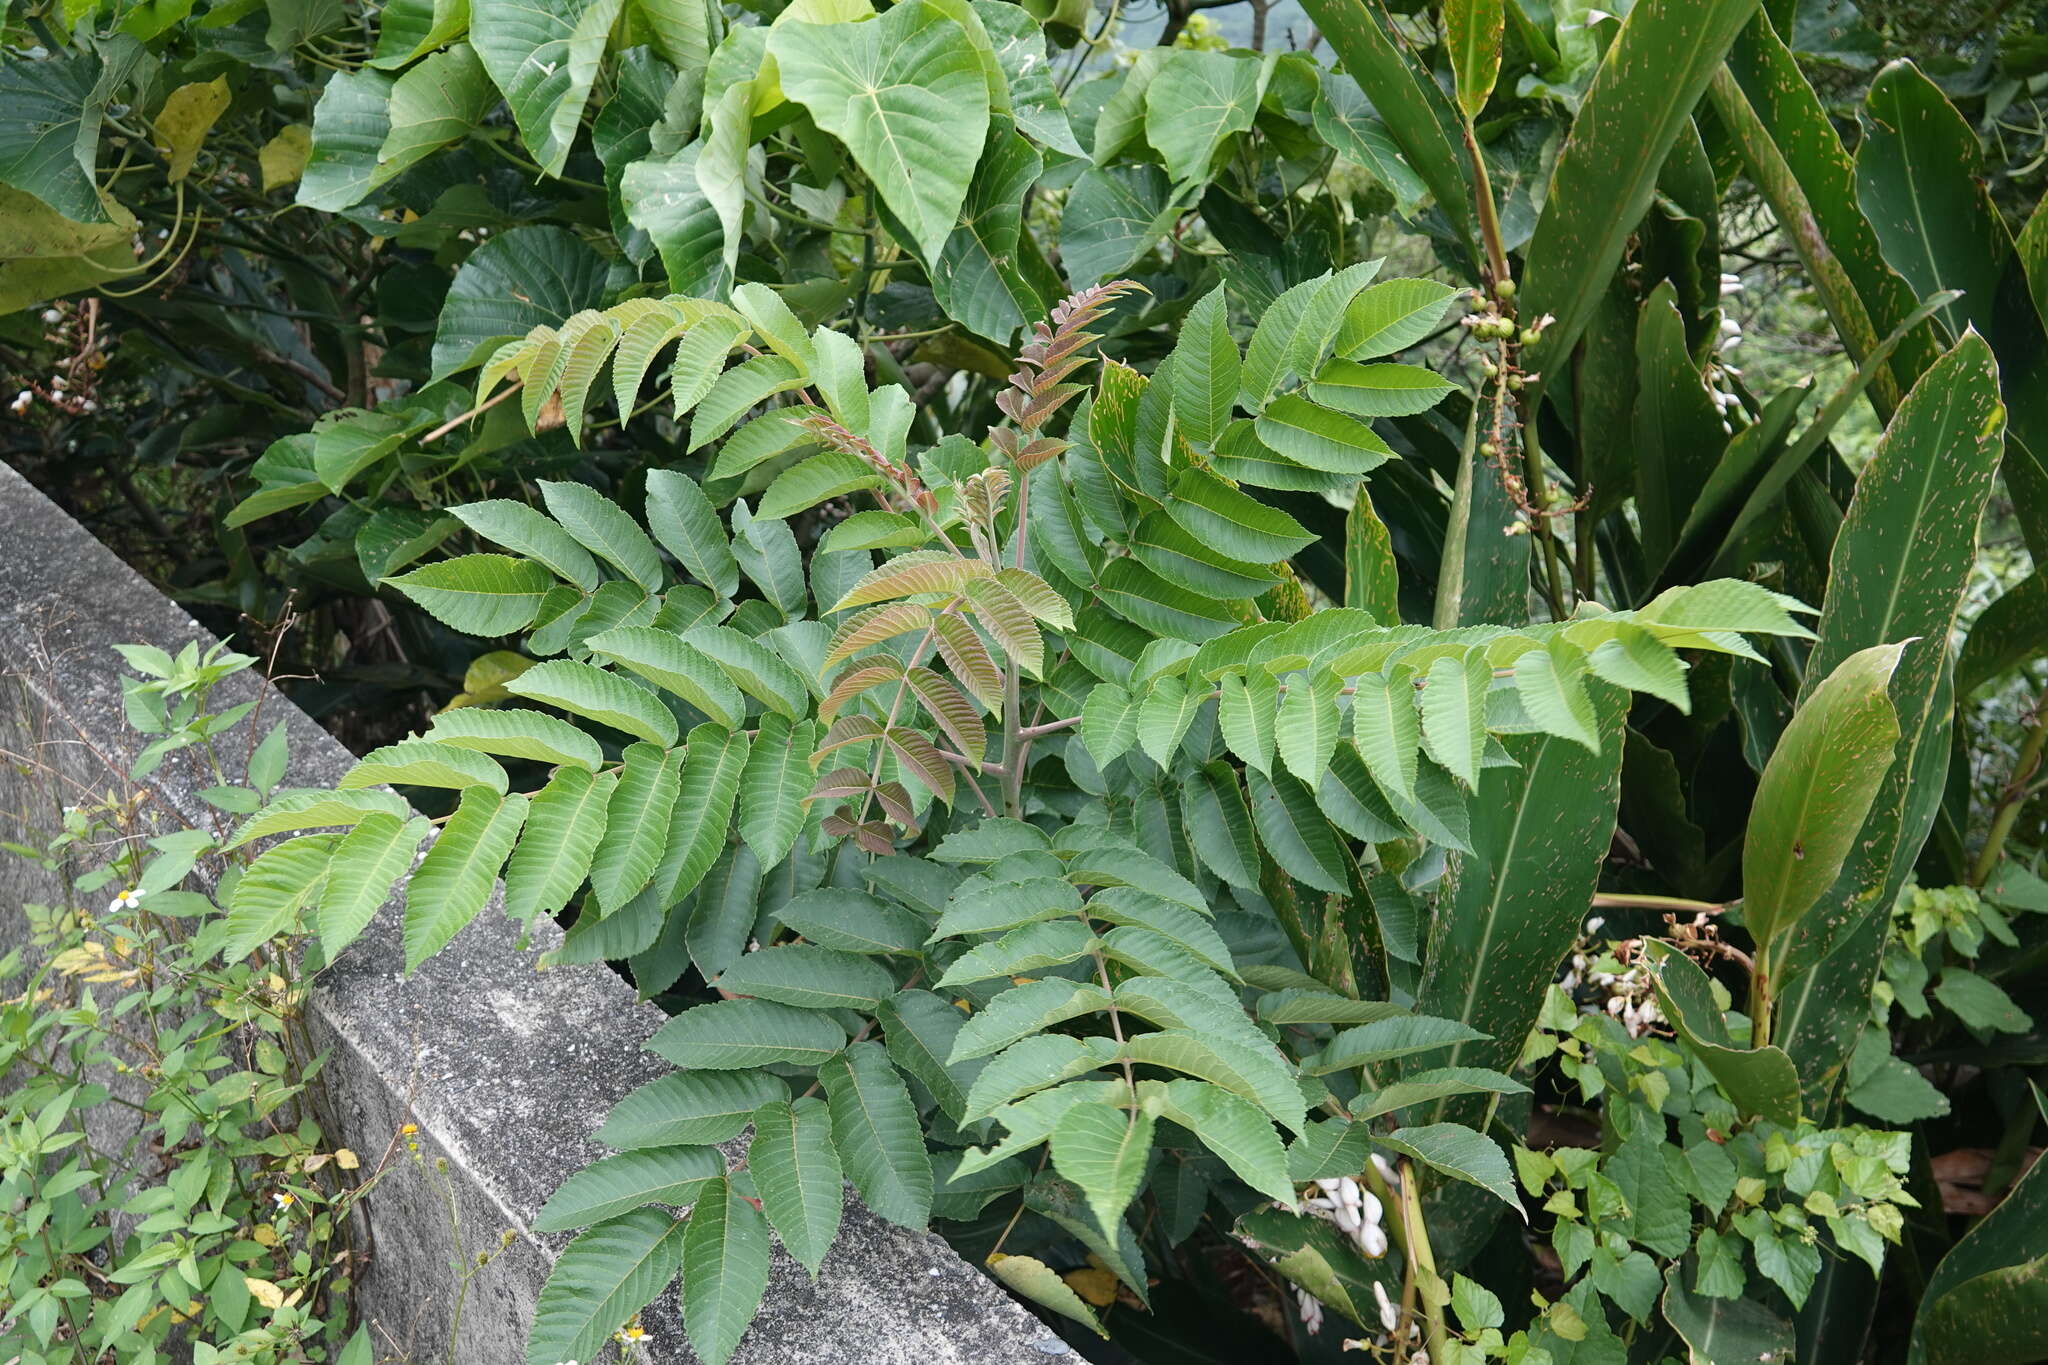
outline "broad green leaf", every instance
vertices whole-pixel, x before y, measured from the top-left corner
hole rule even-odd
[[[761,1105],[788,1099],[788,1088],[783,1079],[762,1071],[697,1070],[673,1072],[639,1087],[617,1103],[596,1135],[599,1142],[621,1149],[659,1148],[722,1142],[743,1130]]]
[[[1247,773],[1253,817],[1261,841],[1276,864],[1296,881],[1339,896],[1347,891],[1346,851],[1317,806],[1312,790],[1282,771],[1269,776],[1254,770]]]
[[[1311,678],[1299,673],[1292,675],[1274,726],[1278,754],[1287,769],[1313,788],[1330,766],[1343,723],[1338,703],[1345,680],[1329,671],[1317,669]]]
[[[1146,1108],[1192,1132],[1241,1179],[1271,1200],[1285,1204],[1294,1202],[1293,1188],[1288,1176],[1286,1153],[1269,1119],[1254,1105],[1225,1088],[1199,1081],[1177,1080],[1163,1083],[1145,1083],[1139,1088]]]
[[[433,377],[438,380],[483,361],[503,343],[524,338],[533,327],[557,328],[577,312],[602,303],[608,264],[596,251],[564,227],[523,225],[495,235],[468,255],[457,272],[441,310],[432,355]]]
[[[1161,239],[1183,206],[1172,194],[1167,175],[1155,165],[1141,164],[1084,169],[1070,192],[1060,226],[1060,259],[1074,287],[1084,288],[1126,271]]]
[[[1753,1299],[1710,1297],[1686,1290],[1682,1267],[1676,1265],[1667,1270],[1661,1305],[1665,1319],[1687,1344],[1693,1360],[1738,1362],[1786,1360],[1793,1359],[1797,1345],[1793,1325]]]
[[[1453,143],[1455,115],[1433,75],[1414,60],[1405,39],[1389,34],[1383,13],[1353,0],[1304,0],[1309,15],[1380,117],[1405,161],[1428,187],[1475,267],[1479,258],[1473,238],[1473,212],[1466,160]]]
[[[1734,1045],[1705,973],[1682,953],[1658,943],[1649,950],[1659,1007],[1685,1045],[1699,1058],[1744,1116],[1759,1116],[1787,1126],[1797,1123],[1800,1107],[1799,1076],[1787,1054],[1775,1045],[1743,1050]]]
[[[1234,769],[1226,763],[1211,763],[1187,777],[1180,790],[1180,810],[1195,854],[1212,872],[1233,886],[1251,888],[1258,883],[1259,853],[1250,812]]]
[[[626,165],[619,179],[619,198],[629,224],[648,235],[659,254],[671,288],[681,295],[716,296],[731,283],[724,261],[724,229],[715,204],[700,186],[698,166],[704,152],[701,143],[693,142],[667,156],[645,158]],[[719,321],[694,330],[678,350],[673,391],[677,417],[696,400],[688,392],[694,369],[685,365],[684,353],[715,349],[721,362],[732,335],[718,336]],[[698,373],[706,387],[717,370]],[[742,324],[731,323],[733,332],[745,331]]]
[[[1314,1060],[1303,1065],[1304,1072],[1318,1075],[1370,1065],[1465,1042],[1483,1040],[1487,1035],[1458,1021],[1420,1014],[1399,1014],[1374,1020],[1339,1032]]]
[[[1353,1121],[1361,1123],[1409,1106],[1462,1094],[1510,1095],[1528,1093],[1528,1087],[1504,1074],[1482,1068],[1452,1067],[1421,1072],[1382,1087],[1368,1101],[1352,1106]]]
[[[543,480],[538,483],[549,511],[570,535],[650,594],[659,591],[663,578],[659,554],[646,533],[615,503],[584,484]]]
[[[1229,632],[1239,624],[1237,618],[1216,602],[1177,588],[1132,558],[1118,558],[1106,562],[1095,585],[1099,600],[1130,622],[1156,635],[1198,643]],[[1230,490],[1235,497],[1251,501],[1247,496]],[[1214,487],[1225,487],[1217,480]]]
[[[588,1226],[650,1204],[688,1206],[709,1182],[723,1174],[723,1160],[717,1149],[707,1146],[663,1146],[625,1152],[596,1161],[565,1181],[550,1197],[532,1223],[537,1232],[557,1232]]]
[[[1117,1047],[1114,1040],[1097,1037],[1078,1038],[1060,1034],[1041,1034],[1023,1039],[989,1060],[976,1076],[966,1097],[960,1121],[969,1123],[984,1118],[1002,1106],[1047,1087],[1113,1065]]]
[[[908,1090],[879,1043],[863,1042],[852,1045],[819,1067],[819,1078],[826,1091],[835,1141],[850,1179],[871,1210],[885,1219],[916,1230],[923,1230],[929,1218],[933,1190],[930,1160],[925,1149],[922,1124]]]
[[[475,51],[464,42],[428,57],[400,75],[389,91],[388,110],[389,129],[378,155],[377,180],[388,179],[479,127],[497,102],[497,93]]]
[[[1351,711],[1354,743],[1374,779],[1389,791],[1404,799],[1413,800],[1417,777],[1421,731],[1412,676],[1404,667],[1389,673],[1362,674],[1355,679]]]
[[[966,1022],[947,1061],[956,1063],[990,1055],[1029,1035],[1037,1034],[1056,1023],[1107,1007],[1111,996],[1098,985],[1048,977],[1015,987],[998,995]]]
[[[679,1067],[706,1070],[746,1070],[779,1062],[815,1066],[840,1053],[846,1044],[846,1033],[825,1014],[763,1000],[721,1000],[693,1007],[671,1020],[647,1042],[647,1047]]]
[[[554,575],[542,564],[497,554],[472,554],[427,564],[408,573],[384,580],[452,629],[485,639],[509,634],[530,624],[539,610],[543,596],[555,585]]]
[[[786,927],[818,945],[847,952],[879,954],[914,954],[920,952],[930,929],[928,922],[912,911],[859,891],[836,887],[822,887],[793,898],[776,910],[776,918]]]
[[[673,714],[651,693],[601,669],[571,660],[548,660],[505,682],[506,689],[515,695],[551,705],[662,747],[674,745],[679,728]]]
[[[1080,893],[1068,880],[1035,876],[1012,882],[990,882],[979,878],[964,884],[951,899],[930,936],[934,940],[962,935],[999,932],[1076,913],[1083,908]]]
[[[563,768],[532,799],[523,838],[511,854],[504,871],[506,915],[524,924],[540,914],[555,915],[565,908],[585,878],[606,828],[607,812],[618,777],[616,773],[593,774],[581,768]]]
[[[1141,749],[1162,767],[1169,767],[1200,707],[1202,698],[1199,693],[1192,694],[1179,677],[1165,676],[1155,680],[1136,708],[1136,736]]]
[[[1258,772],[1271,775],[1277,741],[1275,732],[1278,704],[1278,680],[1261,671],[1256,671],[1243,678],[1234,673],[1224,674],[1219,684],[1219,726],[1228,749]]]
[[[1397,212],[1411,217],[1430,189],[1410,166],[1389,130],[1366,98],[1357,81],[1349,75],[1328,70],[1321,75],[1312,115],[1316,132],[1334,151],[1363,168],[1393,195]]]
[[[363,931],[391,893],[398,879],[410,870],[415,851],[432,827],[423,815],[404,820],[383,811],[369,815],[335,845],[327,881],[320,891],[315,920],[326,958],[332,962]]]
[[[314,111],[311,148],[298,181],[297,203],[317,210],[337,212],[359,203],[377,183],[377,163],[391,126],[387,107],[395,78],[384,72],[364,69],[336,72],[324,88]],[[98,220],[103,212],[97,206],[73,216]],[[13,64],[13,69],[53,67],[55,63]]]
[[[1589,667],[1586,655],[1562,639],[1553,639],[1546,648],[1519,654],[1514,663],[1514,677],[1517,693],[1530,720],[1544,732],[1566,738],[1597,752],[1599,744],[1596,713],[1585,682]]]
[[[792,720],[803,719],[810,706],[810,690],[802,675],[767,647],[729,627],[703,624],[684,632],[683,643],[714,661],[741,690],[763,702],[772,710]]]
[[[1079,1103],[1064,1114],[1049,1137],[1053,1163],[1060,1174],[1081,1188],[1102,1229],[1113,1232],[1135,1194],[1151,1154],[1154,1119],[1146,1110]]]
[[[1007,346],[1018,330],[1044,312],[1045,302],[1017,262],[1024,210],[1031,189],[1043,171],[1043,160],[1035,149],[1013,131],[1007,119],[992,118],[990,142],[976,170],[956,228],[950,233],[932,275],[933,291],[946,314],[977,335]],[[1014,16],[1006,21],[1029,24],[1029,18],[1020,7],[989,0],[977,0],[976,11],[985,15]],[[1041,55],[1038,68],[1041,77],[1048,74]]]
[[[436,743],[492,754],[593,771],[604,761],[599,744],[582,731],[555,716],[524,708],[463,707],[438,713],[425,738]]]
[[[968,1090],[974,1085],[984,1065],[980,1060],[953,1062],[948,1060],[966,1019],[960,1010],[930,990],[907,989],[882,1002],[875,1014],[883,1028],[888,1055],[898,1068],[919,1081],[954,1122],[964,1122]]]
[[[1239,400],[1249,410],[1262,411],[1271,397],[1293,377],[1306,377],[1321,367],[1328,348],[1341,330],[1347,307],[1378,271],[1378,260],[1362,262],[1297,284],[1281,294],[1261,316],[1246,351]]]
[[[1844,661],[1802,702],[1779,741],[1759,781],[1745,838],[1743,861],[1744,918],[1764,953],[1817,903],[1841,871],[1891,765],[1901,729],[1888,690],[1905,646],[1885,644],[1861,651]]]
[[[468,748],[427,740],[407,740],[375,750],[361,758],[337,783],[339,789],[348,790],[387,784],[463,790],[473,785],[482,785],[501,795],[508,789],[509,779],[501,765],[488,756]]]
[[[1911,1365],[1964,1365],[1989,1358],[2020,1360],[2039,1356],[2048,1337],[2048,1323],[2043,1320],[2041,1285],[2048,1272],[2048,1179],[2039,1175],[2038,1166],[2028,1169],[2005,1199],[1953,1245],[1930,1275],[1912,1331],[1908,1359]]]
[[[785,944],[747,953],[717,978],[714,984],[731,995],[758,998],[810,1009],[854,1009],[869,1012],[897,989],[892,974],[871,957],[810,944]]]
[[[1170,515],[1194,536],[1232,558],[1257,564],[1285,559],[1312,542],[1315,537],[1289,515],[1254,498],[1204,470],[1190,467],[1176,478],[1167,508]]]
[[[683,1265],[686,1223],[659,1209],[641,1208],[589,1228],[563,1250],[540,1293],[527,1341],[526,1365],[559,1365],[563,1361],[595,1358],[621,1324],[662,1293]]]
[[[1270,402],[1255,422],[1258,439],[1275,452],[1310,469],[1346,476],[1366,474],[1393,456],[1391,450],[1364,421],[1290,393]]]
[[[691,730],[662,866],[655,874],[655,888],[665,900],[672,902],[696,887],[726,846],[727,832],[749,751],[744,732],[706,724]]]
[[[1212,158],[1228,136],[1251,128],[1265,89],[1267,66],[1251,54],[1181,49],[1172,52],[1146,90],[1145,137],[1161,155],[1169,175],[1177,182],[1206,180]]]
[[[978,54],[963,27],[923,0],[907,0],[876,19],[853,24],[781,23],[770,33],[769,50],[779,65],[783,93],[809,111],[821,129],[840,139],[884,201],[909,230],[912,245],[925,260],[935,258],[957,220],[989,126],[989,97]]]
[[[593,854],[589,873],[595,901],[604,913],[615,912],[648,884],[664,851],[665,841],[679,788],[679,771],[683,758],[682,752],[640,742],[625,749],[619,779],[607,803],[603,834]]]
[[[736,1188],[731,1179],[721,1174],[704,1187],[683,1233],[683,1318],[692,1348],[709,1365],[726,1365],[761,1305],[770,1277],[769,1225],[760,1207]]]
[[[765,1105],[753,1115],[754,1132],[748,1159],[765,1215],[791,1256],[808,1269],[814,1280],[837,1234],[843,1209],[842,1165],[834,1144],[830,1118],[824,1100],[808,1096],[789,1103],[778,1101]]]
[[[459,805],[416,870],[407,886],[403,934],[408,974],[454,938],[483,907],[516,840],[529,808],[528,798],[517,793],[505,797],[487,787],[470,787],[463,792]]]
[[[560,176],[577,134],[608,38],[623,0],[579,0],[539,9],[505,0],[471,0],[470,41],[509,103],[524,143],[545,172]]]
[[[1048,922],[1029,924],[1010,931],[994,942],[980,944],[951,963],[935,985],[941,990],[998,977],[1016,978],[1076,960],[1098,946],[1088,927],[1074,920],[1060,919]]]
[[[1128,1038],[1120,1055],[1129,1062],[1160,1066],[1210,1083],[1250,1101],[1289,1130],[1300,1131],[1305,1107],[1288,1063],[1272,1048],[1257,1049],[1223,1036],[1202,1036],[1175,1028]]]
[[[834,450],[814,455],[787,469],[772,482],[761,499],[758,515],[773,518],[793,516],[820,503],[864,489],[882,487],[884,480],[862,457],[852,452]]]
[[[763,714],[740,779],[738,831],[764,867],[773,867],[787,856],[803,826],[805,815],[804,799],[812,786],[809,760],[820,736],[816,721],[791,721],[777,713]]]

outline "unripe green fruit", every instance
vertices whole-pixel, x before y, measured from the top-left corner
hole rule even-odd
[[[1511,278],[1500,279],[1495,285],[1493,291],[1496,298],[1504,300],[1510,300],[1514,298],[1517,292],[1516,282]]]
[[[1540,335],[1534,328],[1526,328],[1521,331],[1520,339],[1521,345],[1528,346],[1536,344]]]

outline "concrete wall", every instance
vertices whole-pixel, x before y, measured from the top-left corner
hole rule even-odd
[[[515,951],[515,927],[491,908],[412,978],[405,978],[396,903],[316,985],[309,1023],[329,1055],[325,1083],[338,1132],[329,1139],[375,1160],[405,1121],[419,1125],[425,1167],[401,1159],[368,1202],[373,1258],[359,1301],[384,1356],[424,1362],[451,1358],[462,1365],[518,1365],[539,1287],[565,1239],[532,1233],[530,1222],[558,1182],[604,1152],[590,1138],[615,1100],[667,1068],[639,1046],[664,1020],[606,966],[536,969],[538,954],[559,944],[560,930],[543,920],[526,951]],[[0,762],[0,810],[25,815],[76,802],[65,779],[105,790],[140,745],[123,720],[114,644],[143,641],[171,650],[209,635],[7,467],[0,469],[0,675],[0,748],[33,755],[48,772]],[[817,1283],[778,1249],[765,1307],[735,1359],[747,1365],[998,1365],[1072,1358],[1059,1338],[934,1235],[911,1233],[875,1218],[849,1190],[845,1225]],[[263,714],[289,721],[293,757],[288,785],[332,785],[353,757],[303,713],[272,692]],[[0,857],[0,951],[24,935],[20,904],[59,896],[62,887],[18,859]],[[196,822],[206,813],[195,792],[211,781],[173,761],[152,782],[152,798]],[[643,1320],[655,1338],[644,1361],[690,1362],[672,1293]],[[472,1280],[455,1324],[457,1232],[468,1256],[513,1235],[510,1247]],[[260,684],[241,678],[223,703],[253,696]],[[449,1175],[437,1183],[432,1162],[445,1156]]]

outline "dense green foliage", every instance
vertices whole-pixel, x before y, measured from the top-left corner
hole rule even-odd
[[[8,307],[96,288],[101,295],[13,316],[13,343],[61,370],[17,403],[45,469],[83,442],[146,521],[153,490],[205,489],[223,555],[183,570],[188,597],[300,627],[308,662],[339,666],[310,703],[426,690],[433,707],[351,722],[366,753],[338,791],[282,794],[224,842],[259,854],[223,922],[227,960],[300,932],[341,953],[403,879],[407,963],[439,952],[502,890],[512,916],[566,921],[555,961],[616,961],[675,1017],[650,1045],[678,1069],[623,1102],[598,1135],[619,1151],[562,1187],[542,1218],[571,1241],[535,1319],[530,1361],[585,1360],[674,1278],[697,1354],[729,1358],[767,1286],[771,1235],[815,1274],[838,1231],[843,1181],[894,1222],[945,1221],[1011,1290],[1149,1360],[1199,1349],[1214,1303],[1177,1328],[1130,1310],[1226,1282],[1246,1253],[1298,1296],[1248,1295],[1306,1359],[1331,1349],[1330,1310],[1392,1360],[1926,1359],[2048,1350],[2031,1145],[2041,812],[2043,597],[2024,566],[2048,553],[2048,219],[2026,215],[2027,147],[1972,125],[2031,107],[2029,18],[2000,46],[1930,26],[1916,67],[1846,5],[1804,0],[1640,0],[1606,12],[1523,0],[1307,0],[1321,43],[1285,54],[1184,39],[1099,62],[1110,20],[996,0],[451,4],[398,0],[374,15],[284,4],[32,16],[0,77],[32,113],[0,117],[0,175],[24,231],[0,278]],[[2013,1193],[1965,1239],[1943,1212],[1931,1158],[1960,1144],[1997,1148],[1987,1194]],[[1837,363],[1826,384],[1732,348],[1767,341],[1791,311]],[[1797,296],[1760,302],[1725,268],[1762,240]],[[1980,558],[1986,509],[2021,542]],[[136,373],[181,337],[180,379]],[[118,421],[169,433],[129,453]],[[137,261],[130,217],[165,234]]]

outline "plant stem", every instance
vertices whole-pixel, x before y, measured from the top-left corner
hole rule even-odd
[[[1420,1202],[1419,1180],[1412,1163],[1404,1160],[1401,1166],[1401,1183],[1402,1219],[1407,1233],[1406,1248],[1410,1277],[1414,1281],[1439,1281]],[[1425,1288],[1421,1293],[1426,1348],[1432,1362],[1445,1360],[1445,1332],[1441,1309]]]
[[[2048,745],[2048,691],[2044,691],[2034,704],[2032,723],[2016,754],[2010,778],[2002,789],[1985,842],[1971,869],[1968,883],[1974,888],[1982,888],[1995,870],[2005,842],[2030,794],[2030,785],[2042,767],[2044,745]]]

